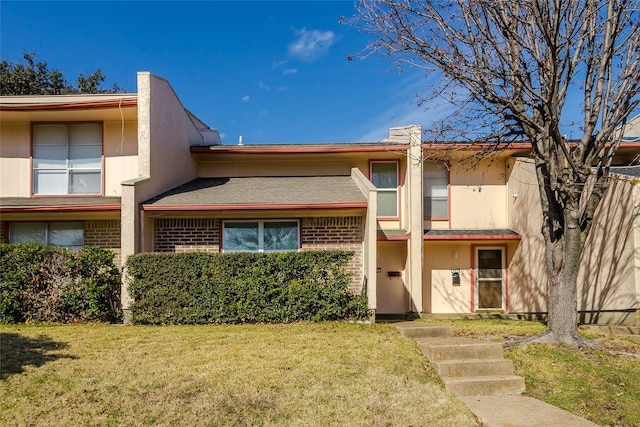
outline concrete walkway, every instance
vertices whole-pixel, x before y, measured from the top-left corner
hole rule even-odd
[[[455,392],[459,400],[463,402],[479,420],[483,427],[555,427],[592,427],[597,425],[585,419],[536,399],[520,394],[524,388],[514,388],[512,393],[496,391],[501,389],[488,387],[484,389],[474,388],[476,394],[459,393]],[[420,345],[425,356],[429,357],[432,351],[431,347],[438,345],[439,341],[449,349],[456,343],[451,327],[420,322],[400,322],[394,324],[398,332],[404,336],[414,339]],[[438,360],[430,360],[447,385],[451,377],[442,377],[443,373]],[[464,355],[459,358],[460,363],[471,362],[468,355]],[[500,363],[499,359],[492,357],[493,363]],[[459,351],[465,352],[464,346],[469,344],[463,344]],[[478,344],[482,345],[487,343],[478,340]]]
[[[482,427],[597,427],[597,425],[585,419],[531,397],[520,395],[499,395],[495,396],[457,396],[463,402],[481,422]]]

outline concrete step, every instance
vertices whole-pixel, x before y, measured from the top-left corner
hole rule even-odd
[[[514,375],[501,375],[497,376],[454,377],[441,377],[447,390],[458,395],[466,396],[473,395],[511,395],[522,394],[525,389],[524,378]]]
[[[439,337],[449,337],[453,336],[453,330],[452,326],[444,325],[437,325],[420,322],[413,322],[410,321],[406,322],[401,322],[394,324],[397,331],[403,336],[416,339],[416,338]]]
[[[449,360],[437,362],[432,362],[441,377],[468,377],[485,376],[508,375],[514,375],[513,361],[506,359],[467,359],[465,360]]]
[[[429,359],[433,363],[448,360],[483,359],[503,359],[503,351],[502,344],[463,338],[451,337],[449,338],[420,338],[416,340],[422,351]]]

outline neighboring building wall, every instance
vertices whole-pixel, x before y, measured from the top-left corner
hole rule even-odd
[[[323,250],[336,249],[353,251],[354,255],[348,267],[348,271],[353,274],[352,281],[349,288],[353,293],[360,294],[362,290],[362,280],[363,250],[362,245],[364,224],[363,223],[363,218],[358,216],[352,216],[350,217],[330,217],[304,218],[301,223],[302,241],[302,250]]]
[[[121,263],[121,252],[120,248],[121,240],[121,233],[120,220],[89,220],[84,222],[84,244],[88,246],[96,246],[112,250],[116,253],[114,260],[114,264],[119,267]]]
[[[638,199],[633,197],[634,187],[630,179],[613,179],[609,188],[595,215],[595,220],[586,244],[578,279],[578,310],[587,312],[581,320],[587,322],[627,322],[622,317],[634,317],[623,313],[627,310],[640,309],[640,296],[637,289],[634,258],[635,254],[634,225],[640,210]],[[512,312],[538,312],[547,310],[547,280],[544,241],[541,234],[542,217],[533,161],[529,159],[511,159],[509,163],[510,174],[508,184],[508,194],[516,194],[510,206],[510,228],[524,236],[513,257],[510,270],[510,306]]]
[[[196,251],[219,252],[219,220],[208,218],[196,218],[166,219],[155,219],[154,230],[154,252],[191,252]]]

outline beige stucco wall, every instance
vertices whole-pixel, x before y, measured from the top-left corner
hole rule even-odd
[[[104,123],[104,153],[105,185],[104,192],[105,196],[120,196],[122,191],[121,182],[137,177],[137,150],[138,146],[137,137],[137,121],[110,121]]]
[[[578,280],[579,284],[578,310],[622,310],[640,307],[638,293],[636,264],[637,244],[634,240],[634,227],[638,226],[637,217],[640,207],[634,193],[635,189],[629,179],[613,180],[596,214],[594,224],[586,245]],[[508,194],[517,194],[517,197],[510,197],[509,210],[509,227],[524,236],[514,255],[510,271],[511,311],[522,312],[546,311],[547,287],[547,278],[544,260],[544,243],[541,233],[542,217],[533,161],[526,159],[509,159]]]
[[[30,188],[30,126],[29,122],[22,123],[3,123],[0,127],[0,197],[29,197],[31,193]]]
[[[428,313],[469,313],[471,304],[471,277],[470,273],[471,263],[471,250],[469,244],[457,243],[428,243],[424,243],[424,264],[423,289],[428,290],[423,293],[423,303]],[[460,285],[452,285],[452,269],[460,269]]]
[[[122,209],[121,213],[122,239],[121,251],[123,264],[130,255],[143,251],[151,251],[153,247],[153,219],[144,217],[138,207],[140,203],[156,195],[187,182],[197,177],[197,163],[188,148],[192,145],[201,145],[207,142],[167,81],[148,72],[138,72],[138,127],[137,134],[138,144],[137,177],[122,183]],[[128,309],[131,303],[125,279],[122,290],[123,309]]]
[[[37,115],[21,114],[21,122],[8,123],[3,121],[0,127],[0,197],[31,197],[31,121],[42,121],[45,117],[39,111]],[[121,196],[121,182],[137,176],[137,125],[135,120],[103,121],[103,150],[104,166],[103,170],[104,196]],[[94,110],[93,113],[84,111],[82,113],[71,111],[62,116],[58,115],[60,122],[87,121],[101,121],[105,110]]]
[[[505,161],[501,159],[484,159],[475,167],[471,168],[466,162],[457,160],[452,161],[450,177],[450,229],[476,229],[507,228],[506,208]]]

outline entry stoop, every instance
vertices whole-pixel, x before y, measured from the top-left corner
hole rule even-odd
[[[408,322],[401,322],[394,324],[397,331],[402,335],[413,339],[435,337],[453,337],[453,329],[451,326],[443,325],[437,325],[418,322],[406,321]]]
[[[522,394],[525,389],[524,378],[514,375],[513,362],[503,358],[503,351],[502,344],[463,338],[449,337],[451,338],[428,338],[416,339],[423,352],[435,367],[446,386],[447,390],[459,395],[493,395]]]
[[[523,393],[525,389],[524,378],[514,375],[513,362],[504,358],[502,344],[464,338],[453,337],[453,327],[444,325],[437,325],[420,322],[400,322],[393,325],[401,335],[414,339],[435,368],[445,384],[447,390],[459,395],[515,395]]]

